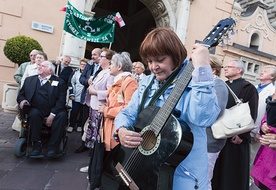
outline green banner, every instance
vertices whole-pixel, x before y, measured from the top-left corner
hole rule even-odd
[[[116,21],[115,20],[115,12],[114,14],[96,18],[94,17],[88,17],[79,11],[74,7],[71,5],[69,1],[68,0],[68,4],[66,8],[66,15],[64,23],[64,27],[63,29],[67,32],[78,38],[91,42],[100,43],[112,43],[114,40],[114,34]]]

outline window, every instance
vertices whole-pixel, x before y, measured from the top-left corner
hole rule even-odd
[[[252,83],[256,85],[257,84],[259,83],[258,79],[261,69],[263,65],[264,64],[258,61],[243,57],[241,57],[241,60],[244,62],[245,66],[245,72],[243,78],[244,78]]]
[[[250,48],[257,50],[259,50],[260,40],[260,38],[258,34],[257,33],[253,33],[251,37],[250,44]]]

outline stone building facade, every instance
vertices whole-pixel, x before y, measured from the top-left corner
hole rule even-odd
[[[219,56],[224,62],[231,58],[235,58],[242,59],[246,65],[245,79],[246,78],[255,84],[259,83],[257,77],[261,69],[264,65],[271,64],[276,65],[274,52],[276,52],[275,30],[276,24],[275,14],[276,10],[275,6],[276,0],[193,0],[95,0],[70,0],[71,4],[81,11],[88,15],[102,16],[115,12],[120,12],[126,24],[123,28],[116,27],[114,43],[108,45],[113,49],[117,51],[130,51],[133,60],[139,59],[138,49],[141,42],[147,32],[154,27],[164,26],[171,27],[178,35],[187,48],[189,54],[194,43],[203,40],[215,24],[222,19],[230,17],[236,19],[235,35],[231,36],[230,40],[225,40],[226,46],[219,45],[211,51]],[[3,48],[6,40],[12,37],[20,34],[29,36],[39,41],[50,59],[54,59],[58,56],[69,55],[73,57],[72,66],[77,65],[79,60],[84,57],[90,58],[89,52],[95,47],[109,46],[104,44],[99,44],[87,43],[63,32],[63,23],[65,14],[59,10],[66,5],[67,1],[63,0],[58,1],[26,0],[22,1],[18,0],[0,0],[0,83],[0,99],[3,100],[4,89],[4,85],[10,83],[15,83],[13,79],[13,74],[17,68],[16,64],[10,62],[3,54]],[[31,26],[33,21],[53,26],[54,30],[53,33],[49,33],[33,29]]]

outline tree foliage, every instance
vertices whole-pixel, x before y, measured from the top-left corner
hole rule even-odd
[[[4,46],[4,55],[11,61],[20,65],[21,63],[25,62],[30,61],[30,57],[29,56],[30,52],[34,49],[38,50],[43,51],[42,47],[39,43],[39,42],[34,39],[23,35],[19,35],[11,38],[7,40]]]

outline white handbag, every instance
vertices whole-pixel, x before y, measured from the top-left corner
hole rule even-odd
[[[255,128],[255,125],[250,113],[250,108],[248,102],[244,103],[239,99],[226,83],[225,83],[231,93],[235,99],[236,105],[228,109],[225,109],[224,113],[221,115],[211,127],[214,138],[219,139],[224,139],[247,132],[248,132]]]

